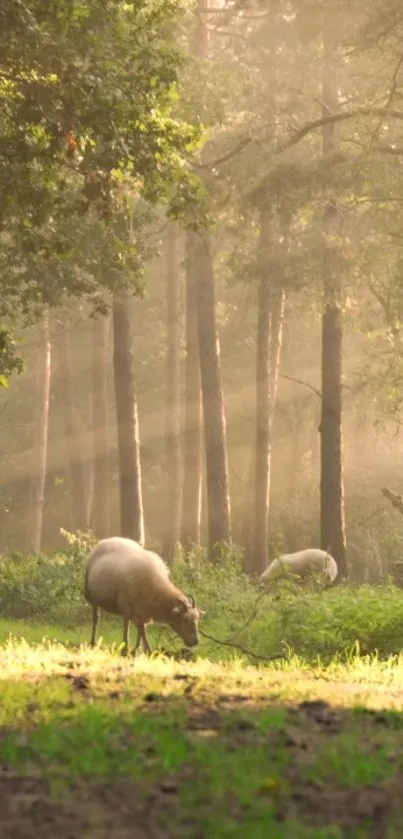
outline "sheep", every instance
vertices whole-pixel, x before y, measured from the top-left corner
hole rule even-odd
[[[175,586],[168,568],[162,559],[155,553],[145,549],[131,539],[120,537],[111,537],[100,540],[89,555],[85,572],[84,593],[85,598],[92,608],[92,631],[90,645],[95,647],[97,630],[100,616],[100,610],[123,617],[123,634],[124,652],[128,652],[130,620],[137,627],[138,635],[133,654],[137,651],[142,640],[144,652],[151,653],[151,648],[146,631],[146,624],[154,621],[167,624],[181,637],[187,647],[192,647],[199,643],[198,621],[205,613],[197,608],[193,597],[188,598],[182,591]]]
[[[309,548],[298,552],[282,555],[273,561],[262,574],[259,579],[259,583],[263,583],[275,579],[288,573],[293,574],[301,578],[305,578],[313,574],[322,574],[325,578],[328,585],[332,584],[336,579],[338,572],[338,567],[336,562],[332,556],[327,552],[323,550],[314,548]]]

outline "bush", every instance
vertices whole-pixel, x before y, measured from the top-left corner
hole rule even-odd
[[[195,596],[197,603],[208,612],[200,627],[202,631],[223,641],[233,637],[236,642],[261,656],[271,656],[288,649],[311,663],[319,657],[325,661],[335,656],[348,657],[357,644],[363,654],[378,652],[383,656],[401,651],[403,636],[403,596],[401,590],[391,585],[354,587],[343,585],[320,592],[306,591],[300,586],[268,592],[257,602],[260,593],[241,569],[241,557],[236,550],[222,552],[219,562],[209,564],[204,550],[196,549],[187,557],[180,555],[173,569],[173,578],[184,591]],[[87,627],[90,621],[90,612],[83,595],[84,560],[88,552],[75,544],[72,549],[54,556],[23,556],[3,557],[0,566],[0,600],[2,617],[69,628]],[[214,659],[229,659],[239,655],[239,650],[204,640],[199,653]],[[182,642],[168,630],[156,628],[152,632],[157,645],[179,648]],[[84,630],[83,639],[89,634]]]
[[[67,627],[88,623],[88,607],[83,598],[83,558],[74,551],[70,553],[62,553],[51,556],[41,555],[4,558],[0,566],[0,596],[1,612],[3,617],[22,619],[30,619],[63,625]]]

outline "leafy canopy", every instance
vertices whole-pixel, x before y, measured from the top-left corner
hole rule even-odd
[[[132,283],[134,274],[140,270],[144,254],[137,233],[150,217],[149,208],[161,201],[169,202],[174,212],[181,212],[198,188],[190,173],[186,159],[200,135],[196,129],[175,115],[178,92],[178,78],[184,59],[177,46],[177,33],[185,8],[176,0],[138,0],[134,3],[109,0],[4,0],[0,9],[0,260],[1,293],[0,316],[12,323],[21,311],[26,319],[43,304],[56,305],[65,293],[97,299],[102,283],[109,288]]]

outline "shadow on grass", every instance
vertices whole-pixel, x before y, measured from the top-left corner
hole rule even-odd
[[[108,684],[107,677],[94,680],[91,673],[79,672],[66,663],[64,675],[39,678],[31,673],[24,679],[3,682],[0,712],[0,803],[2,807],[2,835],[78,837],[182,837],[217,839],[232,837],[291,839],[335,839],[340,836],[355,839],[399,839],[403,833],[401,794],[403,778],[403,713],[395,711],[370,711],[363,708],[339,709],[321,700],[282,704],[238,692],[230,693],[219,684],[215,693],[185,670],[167,677],[142,673]]]

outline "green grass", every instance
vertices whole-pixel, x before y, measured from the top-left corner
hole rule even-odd
[[[279,597],[271,590],[257,604],[258,590],[240,570],[240,558],[234,553],[224,554],[221,561],[215,565],[209,564],[201,551],[190,555],[186,562],[182,559],[175,563],[173,574],[175,580],[184,591],[194,594],[198,604],[208,613],[201,626],[205,632],[221,640],[235,638],[236,642],[262,656],[271,656],[288,649],[313,664],[319,656],[322,661],[332,661],[336,655],[347,659],[357,645],[363,654],[378,652],[382,656],[397,654],[402,650],[403,628],[403,597],[400,589],[391,585],[354,587],[340,586],[325,591],[283,590]],[[77,643],[89,638],[89,609],[83,597],[84,552],[80,550],[54,556],[7,557],[0,560],[0,597],[2,618],[12,621],[22,621],[30,626],[31,640],[40,640],[38,625],[47,627],[47,634],[57,640]],[[234,660],[238,654],[237,650],[203,639],[197,654],[213,660]],[[159,647],[178,650],[182,644],[172,633],[161,627],[151,629],[152,641]],[[106,645],[121,643],[122,632],[120,623],[109,618],[104,623],[101,632]]]
[[[32,643],[11,637],[0,648],[0,763],[20,784],[48,779],[48,806],[58,813],[86,789],[86,807],[92,816],[74,826],[79,835],[101,837],[100,822],[112,817],[102,809],[112,789],[145,818],[152,821],[150,828],[168,837],[264,837],[325,839],[372,839],[380,807],[386,818],[383,837],[399,839],[403,825],[400,806],[403,771],[403,656],[384,661],[375,656],[353,656],[345,663],[336,660],[326,666],[310,666],[295,657],[264,667],[253,667],[244,660],[220,663],[201,658],[194,662],[180,662],[157,655],[127,660],[105,649],[90,650],[83,644],[77,651],[51,641],[32,642],[32,628],[25,633]],[[115,806],[113,829],[118,831],[122,814]],[[36,627],[34,633],[46,635],[45,627]],[[3,620],[0,631],[4,638],[7,626]],[[79,807],[75,819],[84,818]],[[15,634],[15,623],[8,627]]]
[[[239,557],[229,554],[213,567],[198,553],[176,564],[172,573],[183,590],[194,594],[207,615],[200,628],[222,641],[229,638],[266,658],[282,652],[282,660],[258,665],[252,657],[204,638],[188,662],[178,660],[182,642],[164,627],[151,627],[150,634],[155,651],[152,657],[123,658],[118,654],[123,634],[120,620],[104,619],[98,649],[89,650],[89,610],[82,596],[83,554],[76,551],[54,557],[9,557],[0,562],[0,801],[12,802],[1,813],[6,835],[28,835],[33,823],[38,836],[50,828],[52,836],[103,839],[107,836],[132,837],[135,824],[136,839],[195,839],[237,837],[287,839],[402,839],[401,791],[403,780],[403,593],[393,586],[339,587],[325,592],[285,590],[278,598],[268,594],[256,604],[257,589],[239,570]],[[176,653],[176,658],[161,655],[163,649]]]

